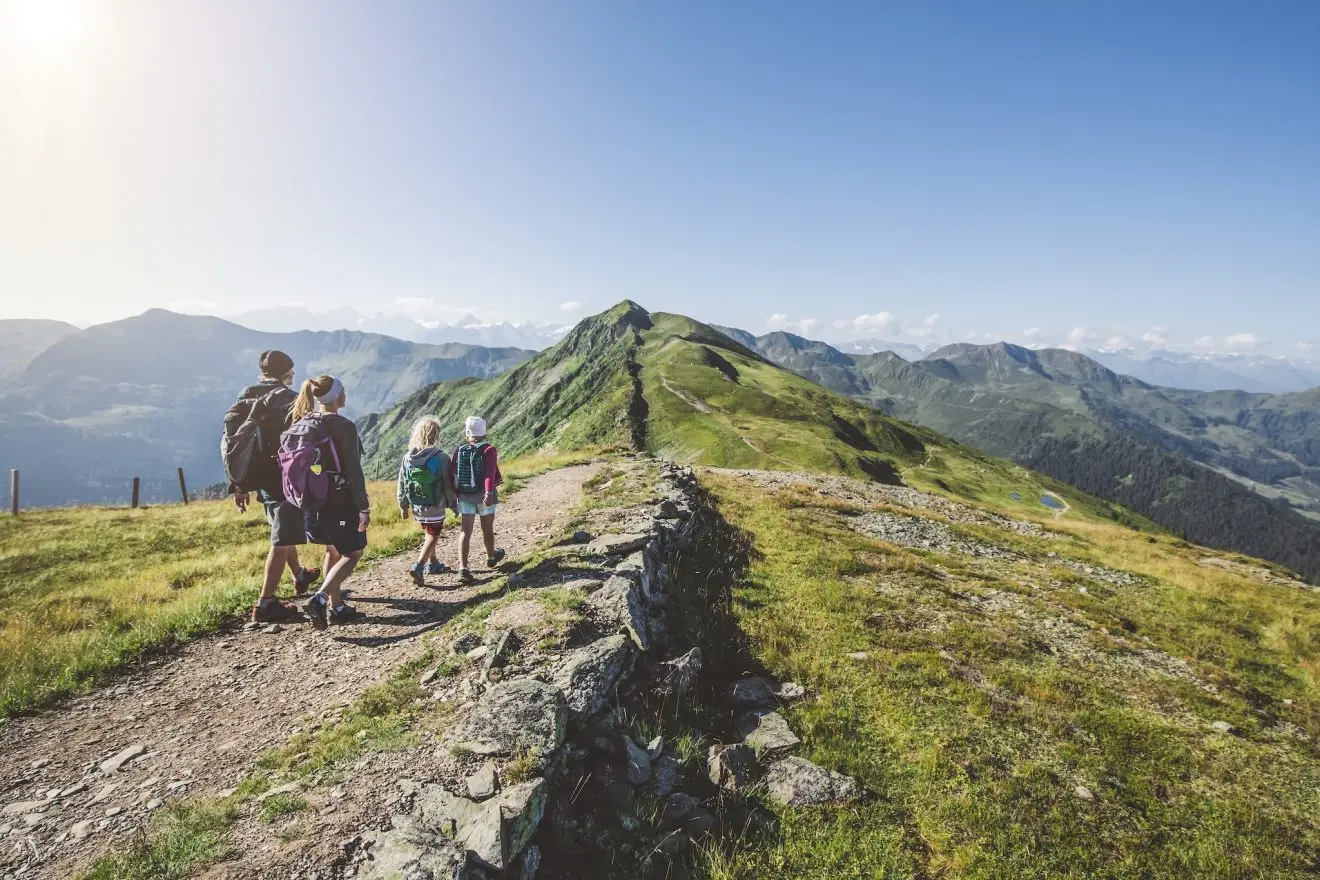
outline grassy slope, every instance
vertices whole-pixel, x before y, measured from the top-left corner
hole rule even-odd
[[[245,611],[258,592],[270,532],[259,506],[240,516],[228,500],[138,509],[76,508],[26,512],[20,518],[0,517],[0,600],[6,612],[0,617],[0,718],[79,690],[146,650],[208,632]],[[369,484],[374,516],[369,533],[368,561],[418,546],[420,534],[415,523],[399,519],[392,482]],[[530,457],[506,465],[511,490],[525,476],[580,459],[573,457]],[[306,549],[303,562],[320,566],[319,546]],[[291,591],[286,573],[284,590]]]
[[[798,680],[822,696],[790,710],[791,722],[807,742],[807,757],[859,777],[877,796],[845,809],[782,811],[779,838],[748,841],[731,856],[711,858],[711,877],[937,877],[984,878],[1313,877],[1320,844],[1320,751],[1320,596],[1196,565],[1203,552],[1169,538],[1135,532],[1075,510],[1060,525],[1080,538],[1067,555],[1127,568],[1154,579],[1147,585],[1121,589],[1084,581],[1019,538],[1032,557],[1019,563],[975,561],[907,550],[860,536],[833,516],[837,505],[811,493],[772,493],[727,476],[706,475],[723,513],[754,545],[753,563],[735,592],[735,610],[758,662],[783,679]],[[1187,681],[1132,670],[1130,650],[1107,637],[1110,630],[1186,661],[1215,694]],[[1079,662],[1041,650],[1030,616],[1064,617],[1082,624],[1087,655]],[[994,590],[1013,600],[995,612],[970,607],[967,597],[994,597]],[[1238,727],[1240,736],[1220,734],[1209,725],[1223,719]],[[1077,784],[1094,791],[1093,802],[1076,796]],[[862,663],[844,656],[867,651]]]

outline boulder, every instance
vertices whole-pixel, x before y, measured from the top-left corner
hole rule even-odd
[[[638,582],[643,596],[648,602],[656,599],[655,593],[658,591],[658,587],[653,581],[645,553],[639,551],[632,554],[617,565],[615,569],[616,574],[627,577],[635,578]]]
[[[742,710],[772,707],[777,704],[776,687],[771,680],[761,677],[750,677],[738,680],[724,689],[722,696],[723,702],[735,710]]]
[[[743,791],[754,782],[757,770],[756,756],[752,749],[744,745],[712,745],[708,754],[708,776],[712,784],[734,792]]]
[[[681,777],[681,765],[677,758],[667,753],[663,753],[652,760],[651,769],[651,777],[645,787],[646,792],[651,796],[658,799],[664,799],[674,792],[677,787]]]
[[[777,712],[762,710],[757,710],[745,714],[739,718],[736,724],[736,734],[743,743],[755,750],[759,756],[777,756],[787,753],[800,744],[801,740],[795,735],[784,718]]]
[[[795,682],[788,682],[780,684],[774,692],[778,699],[786,703],[800,700],[806,697],[806,690],[804,686]]]
[[[462,753],[484,757],[508,757],[516,755],[538,755],[544,764],[563,742],[566,734],[566,707],[563,695],[553,686],[531,679],[517,679],[495,685],[479,698],[474,708],[445,735],[442,745],[452,753]]]
[[[485,659],[485,670],[488,671],[493,668],[506,665],[510,657],[516,653],[520,647],[521,643],[516,633],[511,629],[507,629],[498,634],[493,640],[493,644]]]
[[[856,780],[819,766],[800,757],[789,757],[776,762],[769,767],[765,779],[770,799],[781,805],[795,808],[844,800],[855,795],[858,790]]]
[[[439,833],[453,840],[483,866],[498,871],[513,867],[533,837],[544,814],[548,789],[545,779],[537,779],[508,787],[490,799],[479,803],[453,795],[439,785],[427,785],[418,793],[416,823],[426,833]]]
[[[570,715],[574,720],[583,721],[591,718],[605,709],[617,684],[631,669],[634,657],[632,641],[624,635],[614,635],[597,641],[573,652],[564,658],[555,669],[552,680],[563,692]]]
[[[602,620],[616,626],[630,638],[640,651],[644,652],[650,649],[651,644],[645,606],[637,579],[615,575],[607,580],[604,585],[587,599],[585,604]]]

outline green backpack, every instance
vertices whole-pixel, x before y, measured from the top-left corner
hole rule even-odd
[[[409,465],[405,472],[405,489],[407,498],[411,505],[421,507],[434,506],[440,503],[441,479],[436,457],[433,456],[420,465]]]

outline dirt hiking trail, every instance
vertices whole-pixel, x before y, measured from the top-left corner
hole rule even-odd
[[[265,750],[285,744],[299,724],[352,701],[391,669],[424,651],[423,635],[444,625],[460,611],[495,595],[488,586],[499,574],[484,569],[479,533],[473,539],[475,585],[461,588],[455,573],[427,577],[427,587],[416,587],[408,573],[415,551],[388,558],[349,579],[350,602],[367,615],[364,622],[317,632],[306,619],[281,625],[278,632],[246,631],[239,621],[216,635],[197,639],[169,655],[140,661],[103,687],[34,716],[15,719],[0,729],[0,878],[67,878],[113,844],[130,840],[154,809],[187,796],[212,797],[238,784],[249,764]],[[599,470],[599,464],[562,468],[531,479],[502,506],[497,521],[497,542],[513,560],[529,552],[566,520],[580,501],[583,483]],[[453,565],[458,557],[459,530],[447,530],[440,544],[441,559]],[[120,770],[101,765],[130,754]]]

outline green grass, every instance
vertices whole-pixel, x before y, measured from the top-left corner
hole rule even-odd
[[[212,631],[244,614],[258,593],[270,531],[258,504],[240,515],[229,500],[137,509],[73,508],[29,511],[16,518],[0,517],[0,600],[6,611],[0,618],[0,717],[9,717],[87,688],[146,651],[175,644]],[[370,483],[373,513],[365,564],[419,547],[421,538],[417,524],[399,518],[392,482]],[[586,459],[588,452],[535,457],[506,464],[507,496],[533,475]],[[307,546],[301,557],[305,565],[320,566],[319,547]],[[286,572],[282,592],[293,592]]]
[[[836,506],[806,493],[769,493],[725,476],[707,475],[721,511],[753,546],[750,566],[733,591],[733,612],[757,661],[782,679],[802,682],[821,697],[789,709],[790,722],[805,742],[804,757],[857,777],[874,796],[838,809],[778,810],[778,834],[745,834],[705,855],[707,877],[1222,878],[1314,876],[1320,844],[1320,752],[1320,595],[1261,583],[1196,564],[1205,551],[1079,513],[1056,524],[1076,537],[1054,549],[1066,555],[1128,569],[1150,579],[1137,587],[1116,588],[1078,578],[1039,551],[1020,562],[973,561],[901,549],[854,533],[835,514]],[[1049,652],[1032,620],[1070,620],[1075,658]],[[1191,675],[1173,678],[1130,663],[1141,648],[1184,660]],[[1000,536],[1006,544],[1029,551],[1032,539]],[[1239,735],[1216,733],[1213,721],[1229,721]],[[983,612],[968,597],[1000,603]],[[1091,802],[1076,796],[1078,784],[1095,793]]]
[[[149,832],[126,849],[102,857],[82,876],[82,880],[180,880],[193,875],[195,871],[225,858],[232,851],[228,839],[228,829],[237,817],[238,807],[233,799],[212,802],[181,804],[163,810],[153,819]]]
[[[308,809],[309,803],[304,797],[294,794],[278,794],[270,797],[262,802],[260,813],[262,821],[271,823],[288,816]]]

